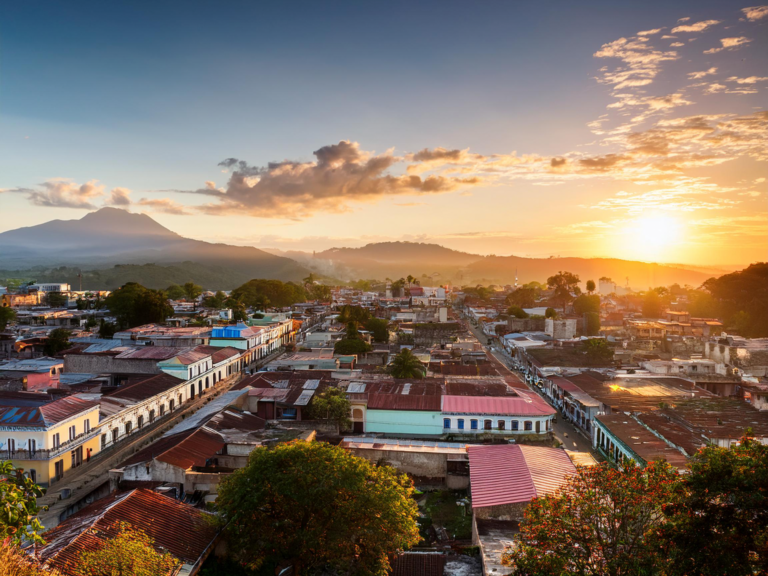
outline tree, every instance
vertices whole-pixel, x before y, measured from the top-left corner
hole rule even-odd
[[[691,317],[702,318],[718,318],[720,315],[720,309],[719,302],[708,292],[701,290],[693,290],[688,293],[688,298],[689,302],[688,307]]]
[[[180,286],[176,284],[171,284],[166,290],[167,295],[169,299],[174,300],[180,300],[186,296],[184,289]]]
[[[557,311],[553,308],[549,307],[545,309],[545,318],[550,318],[557,319],[558,315]]]
[[[584,335],[598,335],[600,328],[600,297],[597,295],[592,295],[582,294],[575,299],[573,304],[574,312],[584,316],[585,321],[584,330]]]
[[[586,288],[587,292],[591,294],[595,291],[596,287],[594,280],[588,280],[586,283]]]
[[[351,405],[344,391],[338,388],[328,388],[319,395],[315,395],[310,406],[311,410],[311,417],[331,421],[337,425],[337,432],[342,429],[348,429],[351,425]]]
[[[552,276],[547,279],[547,285],[549,289],[553,290],[552,300],[556,303],[560,304],[564,312],[567,305],[573,298],[572,294],[580,292],[578,285],[580,281],[579,276],[573,273],[560,271],[557,275]]]
[[[325,302],[330,301],[332,297],[332,293],[330,287],[322,284],[315,284],[310,287],[308,292],[311,299],[318,301]]]
[[[655,290],[649,290],[643,298],[642,311],[643,316],[647,318],[660,318],[663,311],[663,303],[659,293]]]
[[[740,335],[751,338],[768,337],[768,262],[761,262],[751,265],[743,270],[707,280],[703,285],[704,289],[709,292],[717,303],[721,316],[729,327],[732,326],[738,329]]]
[[[39,512],[47,510],[47,506],[41,509],[37,503],[37,498],[42,497],[45,491],[37,485],[28,477],[20,473],[10,461],[0,461],[0,541],[10,540],[13,544],[21,544],[24,540],[39,544],[44,543],[40,534],[45,530],[37,517]]]
[[[426,371],[424,366],[414,354],[408,348],[404,348],[400,353],[395,356],[389,366],[389,373],[396,378],[410,378],[419,379],[423,377]]]
[[[522,319],[530,317],[528,313],[518,306],[510,306],[507,310],[507,314],[516,318]]]
[[[597,338],[592,338],[594,339],[585,340],[582,345],[582,349],[587,358],[587,362],[591,365],[604,365],[611,362],[613,359],[614,354],[613,350],[608,344],[605,339]]]
[[[516,306],[520,308],[530,308],[535,307],[537,298],[540,291],[532,287],[521,287],[507,295],[505,302],[508,306]]]
[[[388,557],[419,542],[417,505],[412,498],[413,482],[389,466],[378,466],[339,447],[319,442],[293,441],[271,449],[257,448],[250,455],[248,465],[228,476],[220,485],[216,504],[225,521],[230,547],[247,568],[256,569],[288,559],[293,565],[295,574],[301,576],[326,568],[336,573],[386,576],[389,569]]]
[[[367,331],[371,332],[374,341],[385,343],[389,341],[389,325],[387,321],[383,319],[371,317],[363,324]]]
[[[54,308],[58,308],[67,306],[68,300],[68,296],[59,292],[49,292],[46,297],[48,305]]]
[[[503,564],[516,567],[515,574],[522,576],[549,574],[578,574],[582,576],[626,576],[659,574],[657,567],[663,566],[664,560],[657,547],[654,534],[664,522],[662,508],[678,488],[676,471],[664,462],[655,462],[643,469],[631,461],[624,464],[621,469],[615,469],[604,463],[590,467],[577,466],[577,472],[568,479],[564,487],[556,493],[534,499],[527,507],[515,547],[506,549],[502,558]]]
[[[172,307],[168,303],[166,294],[162,291],[149,289],[134,282],[129,282],[109,295],[105,301],[106,306],[115,317],[120,329],[129,328],[145,324],[156,323],[163,323],[167,317],[172,316],[174,312]]]
[[[367,310],[359,306],[343,305],[339,310],[337,321],[343,323],[348,323],[352,321],[363,324],[369,320],[370,314]]]
[[[358,339],[343,339],[336,342],[334,346],[334,353],[342,355],[359,355],[371,351],[371,346],[361,339],[357,338]]]
[[[400,297],[404,295],[404,288],[406,284],[406,280],[402,278],[391,283],[391,288],[393,296]]]
[[[253,279],[233,290],[230,296],[240,300],[247,307],[264,310],[268,307],[283,307],[290,306],[298,302],[305,302],[307,295],[304,287],[290,282],[284,283],[279,280]]]
[[[695,574],[705,576],[748,576],[768,573],[768,447],[746,434],[739,444],[728,449],[709,446],[700,450],[691,460],[690,473],[682,477],[682,496],[663,509],[668,522],[660,530],[659,539],[671,543],[666,560],[670,568],[669,573],[675,575]]]
[[[49,572],[41,568],[33,556],[24,552],[18,545],[11,545],[3,543],[0,547],[0,576],[51,576]]]
[[[203,298],[202,305],[206,308],[223,309],[227,301],[227,295],[222,291],[218,291],[212,296],[207,296]]]
[[[117,330],[117,326],[113,323],[107,322],[102,318],[99,325],[99,338],[109,339],[113,338],[114,335]]]
[[[315,284],[316,280],[317,282],[317,277],[312,273],[311,273],[306,277],[302,280],[302,281],[306,290],[309,291],[310,287]]]
[[[194,307],[196,310],[197,302],[197,298],[201,295],[203,290],[202,287],[192,282],[186,282],[182,287],[184,291],[187,301],[194,302]]]
[[[225,300],[225,301],[223,306],[232,310],[232,316],[235,321],[244,321],[248,319],[247,311],[246,307],[240,300],[230,297]]]
[[[60,352],[69,348],[70,347],[69,338],[72,334],[69,330],[62,328],[56,328],[49,333],[44,345],[44,354],[47,356],[54,356]]]
[[[4,331],[8,325],[15,320],[17,315],[15,310],[9,307],[0,307],[0,332]]]
[[[117,522],[113,528],[118,533],[113,537],[108,538],[103,545],[93,550],[87,549],[82,551],[72,573],[78,576],[158,576],[174,573],[175,569],[180,565],[180,561],[168,552],[160,552],[155,549],[154,540],[145,533],[126,522]]]

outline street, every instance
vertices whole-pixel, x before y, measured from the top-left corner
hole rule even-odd
[[[512,370],[508,366],[511,359],[495,345],[491,346],[485,345],[488,340],[488,336],[482,333],[480,329],[475,327],[469,319],[467,319],[467,326],[480,343],[486,347],[486,353],[490,360],[501,374],[512,374],[518,377],[532,391],[536,393],[546,401],[548,401],[537,389],[525,382],[524,375]],[[568,450],[587,452],[592,452],[592,443],[579,432],[573,424],[564,422],[562,414],[557,413],[557,422],[553,422],[553,430],[555,438]]]

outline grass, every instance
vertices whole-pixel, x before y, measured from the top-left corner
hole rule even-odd
[[[442,527],[448,532],[449,536],[455,539],[471,539],[472,521],[471,514],[464,514],[464,507],[457,505],[457,501],[467,497],[466,491],[439,490],[428,494],[423,506],[425,514],[431,518],[434,525]]]

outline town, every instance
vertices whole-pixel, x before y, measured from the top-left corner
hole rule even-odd
[[[17,475],[46,490],[36,500],[43,542],[35,552],[45,568],[72,575],[82,557],[116,535],[113,525],[122,521],[149,534],[185,574],[196,574],[206,565],[228,562],[226,530],[202,519],[218,506],[219,489],[239,470],[249,469],[249,455],[297,443],[328,444],[375,465],[386,463],[411,480],[418,512],[418,537],[391,561],[391,574],[509,574],[509,551],[531,500],[558,492],[579,470],[603,465],[620,470],[662,462],[683,475],[690,471],[691,459],[705,447],[732,448],[748,434],[757,442],[768,445],[768,339],[729,333],[712,302],[720,287],[714,280],[707,291],[674,286],[635,291],[604,278],[593,282],[563,271],[541,283],[486,287],[428,286],[413,276],[396,281],[366,281],[360,286],[329,286],[313,273],[300,283],[254,280],[229,292],[206,290],[191,282],[153,291],[133,282],[113,291],[79,291],[64,283],[28,283],[2,288],[0,368],[0,451]],[[296,568],[303,559],[277,555],[264,562],[284,572]],[[765,273],[765,263],[738,274]]]

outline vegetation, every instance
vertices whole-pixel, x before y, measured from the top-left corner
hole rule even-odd
[[[350,412],[351,414],[351,405],[344,391],[338,388],[328,388],[319,395],[315,395],[310,405],[310,414],[312,419],[322,419],[330,421],[337,425],[337,430],[348,429],[351,425]]]
[[[334,353],[342,355],[359,355],[371,351],[371,346],[361,339],[341,339],[334,346]]]
[[[258,448],[251,453],[248,465],[225,479],[220,487],[216,504],[224,519],[231,548],[246,567],[255,570],[273,560],[292,560],[297,576],[302,576],[324,568],[336,573],[386,575],[389,569],[388,557],[418,542],[417,507],[412,498],[413,488],[411,480],[388,466],[377,466],[364,459],[352,455],[342,448],[319,442],[294,441],[272,449]]]
[[[407,378],[419,379],[425,376],[426,370],[424,366],[414,354],[408,348],[404,348],[400,353],[395,356],[389,366],[388,372],[395,378]]]
[[[553,302],[560,305],[565,313],[565,308],[573,299],[573,294],[579,294],[580,290],[578,285],[580,281],[579,276],[573,273],[560,271],[558,274],[552,276],[547,279],[547,285],[553,292],[552,298]]]
[[[17,315],[15,310],[9,307],[0,307],[0,332],[4,331],[10,323],[15,321]]]
[[[598,295],[586,294],[582,294],[575,299],[573,304],[574,312],[585,317],[584,334],[589,336],[598,334],[600,330],[600,298]]]
[[[45,510],[38,506],[37,499],[43,496],[44,490],[37,485],[28,477],[19,474],[10,461],[0,461],[0,541],[8,540],[11,544],[20,544],[24,541],[42,544],[43,540],[40,534],[45,530],[37,518],[38,513]]]
[[[206,308],[221,309],[225,308],[225,305],[227,300],[227,296],[223,291],[218,291],[212,296],[206,296],[202,302],[202,306]]]
[[[510,306],[507,310],[507,314],[516,318],[523,319],[529,317],[529,314],[522,309],[521,307],[517,306]]]
[[[113,338],[115,333],[117,330],[117,326],[111,322],[107,322],[102,318],[99,324],[99,338],[109,339]]]
[[[299,302],[306,301],[307,294],[303,286],[290,282],[283,283],[279,280],[253,279],[234,289],[231,293],[231,297],[241,302],[247,307],[263,310],[270,306],[279,307],[287,307]]]
[[[51,574],[40,568],[38,564],[32,556],[22,551],[18,545],[12,545],[8,543],[3,543],[0,547],[0,576],[45,576]]]
[[[649,290],[643,298],[642,309],[642,313],[645,318],[652,318],[656,319],[661,318],[664,308],[664,303],[658,289]]]
[[[60,352],[69,348],[70,347],[69,338],[72,334],[69,330],[62,328],[56,328],[49,333],[44,345],[44,354],[47,356],[54,356]]]
[[[589,294],[591,294],[595,291],[596,287],[594,280],[588,280],[586,283],[586,289]]]
[[[718,308],[728,328],[737,330],[740,335],[746,337],[768,337],[768,262],[763,262],[750,265],[747,269],[705,281],[703,286],[712,297]]]
[[[51,307],[55,308],[59,308],[66,307],[68,302],[68,296],[59,292],[51,292],[46,295],[47,304]]]
[[[506,296],[505,303],[510,306],[516,306],[520,308],[530,308],[534,307],[542,289],[527,285],[522,287],[521,287]]]
[[[588,365],[593,366],[602,365],[612,361],[614,354],[613,350],[606,340],[601,338],[592,338],[594,339],[585,340],[582,345],[583,352],[586,354]]]
[[[747,435],[732,448],[706,447],[693,456],[689,473],[679,474],[663,462],[653,462],[644,469],[625,461],[620,471],[605,464],[589,468],[579,467],[563,489],[554,494],[533,500],[527,509],[516,546],[505,550],[504,563],[514,567],[513,575],[576,574],[600,576],[749,576],[768,573],[768,468],[768,448]]]
[[[80,555],[73,572],[74,576],[157,576],[173,573],[180,563],[174,556],[167,552],[156,551],[153,539],[145,533],[126,522],[120,522],[116,525],[117,533],[114,537],[107,539],[104,545],[94,550],[84,550]]]
[[[169,299],[174,300],[180,300],[185,298],[186,294],[183,288],[177,284],[171,284],[165,291]]]
[[[149,289],[135,282],[129,282],[109,295],[105,301],[106,306],[115,317],[119,328],[124,329],[151,323],[162,323],[174,313],[173,309],[168,303],[166,294],[162,291]]]

